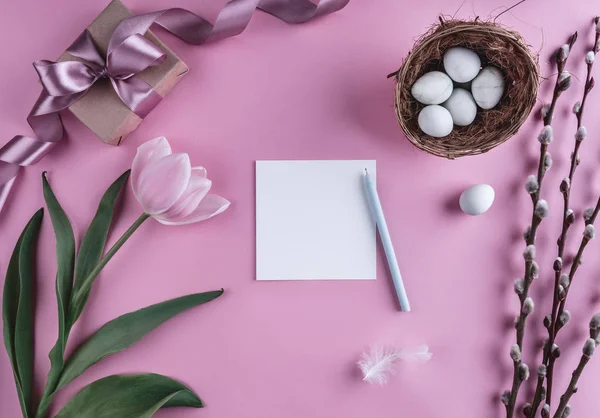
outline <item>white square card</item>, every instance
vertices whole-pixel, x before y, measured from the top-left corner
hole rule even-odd
[[[330,279],[376,279],[376,225],[370,213],[363,185],[363,175],[365,167],[375,181],[377,163],[373,160],[322,160],[316,161],[256,161],[256,226],[257,280],[307,280]]]

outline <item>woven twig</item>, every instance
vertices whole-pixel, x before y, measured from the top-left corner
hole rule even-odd
[[[535,103],[540,82],[538,58],[530,49],[520,34],[497,24],[476,19],[472,21],[454,20],[443,21],[440,17],[440,24],[435,25],[416,42],[412,50],[405,59],[401,68],[396,72],[395,107],[398,122],[409,140],[417,147],[431,154],[451,159],[484,153],[504,142],[518,131],[529,115]],[[482,61],[482,65],[495,65],[503,71],[505,78],[505,92],[500,102],[494,109],[478,111],[476,119],[471,125],[463,127],[454,126],[453,130],[447,137],[437,138],[426,135],[419,129],[417,121],[418,114],[424,106],[416,101],[410,93],[411,87],[418,78],[427,72],[437,70],[443,71],[442,57],[445,51],[454,46],[464,46],[478,53]]]

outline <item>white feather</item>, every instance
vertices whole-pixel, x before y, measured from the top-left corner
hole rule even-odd
[[[427,345],[422,345],[412,348],[400,349],[389,346],[376,346],[363,353],[358,363],[358,365],[363,374],[363,381],[385,385],[389,379],[389,377],[395,373],[395,365],[399,360],[411,363],[423,363],[428,361],[432,356]]]
[[[388,380],[390,375],[395,373],[394,364],[399,358],[398,350],[391,347],[376,346],[371,348],[370,351],[363,353],[358,363],[359,367],[363,374],[363,381],[366,381],[370,383],[377,383],[383,386]]]
[[[425,363],[431,359],[432,355],[427,345],[420,345],[415,347],[406,349],[400,350],[400,359],[407,362],[420,364]]]

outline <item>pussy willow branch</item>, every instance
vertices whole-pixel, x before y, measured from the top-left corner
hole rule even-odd
[[[565,310],[566,300],[576,272],[582,261],[583,253],[587,245],[593,237],[585,233],[581,240],[580,245],[574,258],[568,275],[569,279],[569,286],[564,289],[564,293],[558,300],[557,319]],[[552,382],[552,374],[557,357],[550,356],[548,363],[547,388],[547,403],[549,404],[551,400]],[[600,210],[600,195],[590,219],[586,222],[586,226],[593,225]],[[556,326],[556,319],[555,322],[555,326],[553,332],[552,330],[551,338],[555,339],[561,327]],[[555,308],[553,305],[553,312]]]
[[[531,224],[525,237],[527,248],[535,252],[535,241],[537,229],[543,218],[537,210],[540,200],[543,178],[548,167],[547,162],[547,152],[549,141],[541,141],[536,181],[538,189],[531,193],[532,205],[532,217]],[[527,317],[531,312],[526,307],[527,302],[531,303],[528,293],[537,269],[534,265],[535,254],[525,255],[525,272],[523,280],[523,288],[519,295],[520,303],[520,312],[515,322],[516,336],[516,344],[521,352],[522,351],[524,335]],[[568,52],[560,48],[556,57],[558,73],[554,87],[552,100],[543,118],[544,126],[551,126],[554,111],[559,97],[565,89],[564,84],[565,80],[561,79],[568,57]],[[521,357],[517,360],[513,359],[513,383],[510,391],[504,399],[508,418],[512,418],[514,414],[518,392],[522,383],[520,370],[523,363]],[[577,38],[577,32],[570,37],[568,46],[570,50]]]
[[[566,390],[562,396],[561,396],[559,405],[554,415],[554,418],[565,418],[569,416],[571,412],[571,408],[568,402],[577,390],[577,383],[586,365],[594,353],[600,342],[600,314],[596,314],[591,318],[589,325],[589,334],[590,338],[584,344],[582,352],[582,356],[578,365],[572,374],[572,377]]]
[[[554,418],[563,418],[563,415],[570,399],[576,390],[578,380],[581,375],[583,370],[585,366],[591,358],[583,354],[577,367],[573,373],[568,387],[566,391],[562,396],[558,407],[554,415]]]
[[[563,207],[562,230],[557,242],[558,250],[554,268],[555,272],[552,308],[550,319],[545,325],[548,331],[548,339],[543,350],[542,368],[544,372],[539,374],[530,412],[527,416],[530,418],[534,417],[541,402],[545,399],[547,404],[551,406],[552,396],[554,365],[561,352],[554,345],[559,330],[566,324],[558,322],[564,311],[564,300],[568,291],[568,286],[561,286],[561,279],[563,264],[564,250],[567,238],[568,229],[574,220],[573,213],[569,206],[570,197],[575,171],[579,163],[579,149],[584,139],[576,135],[572,152],[568,177],[561,183],[561,191],[563,195]],[[591,59],[586,59],[587,69],[586,78],[581,103],[573,109],[577,119],[577,133],[582,127],[583,113],[588,96],[594,85],[594,81],[591,75],[594,59],[594,53],[598,52],[597,47],[600,35],[596,30]],[[568,284],[572,281],[573,276],[580,262],[583,251],[589,240],[585,235],[571,267]],[[598,25],[598,16],[593,22]],[[559,309],[559,305],[563,305],[563,309]],[[547,383],[544,389],[544,379]]]

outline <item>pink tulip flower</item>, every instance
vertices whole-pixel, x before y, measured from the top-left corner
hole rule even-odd
[[[134,195],[146,213],[161,223],[167,225],[182,225],[198,222],[212,217],[221,213],[227,209],[230,204],[227,200],[215,194],[208,194],[211,187],[211,182],[207,177],[207,171],[202,167],[192,167],[187,153],[172,153],[169,143],[165,137],[160,137],[141,144],[133,161],[131,175],[131,182]]]

